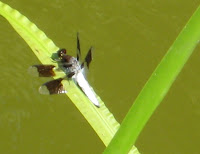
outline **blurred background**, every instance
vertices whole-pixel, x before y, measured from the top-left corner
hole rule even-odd
[[[88,80],[92,86],[118,121],[121,122],[144,85],[157,65],[165,54],[200,3],[200,0],[188,0],[164,1],[160,0],[142,1],[130,1],[114,0],[108,1],[92,0],[94,1],[87,0],[83,1],[79,0],[47,0],[43,1],[39,0],[1,0],[19,11],[34,23],[52,39],[57,46],[66,48],[71,55],[76,55],[76,33],[79,31],[82,51],[84,56],[91,45],[95,48],[93,59],[88,76]],[[103,152],[105,147],[101,141],[80,113],[65,95],[43,96],[38,93],[38,87],[52,78],[36,78],[31,76],[27,73],[27,69],[32,65],[40,63],[29,47],[13,29],[5,19],[0,16],[0,65],[1,70],[0,85],[0,153],[9,154],[20,154],[24,153],[29,154],[61,153],[84,154],[99,154]],[[137,140],[136,146],[141,153],[148,154],[170,154],[168,153],[195,154],[200,153],[199,147],[200,145],[200,79],[200,46],[198,45],[193,54],[176,80],[170,90],[145,127]]]

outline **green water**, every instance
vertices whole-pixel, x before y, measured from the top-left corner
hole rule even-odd
[[[11,0],[2,0],[26,16],[48,35],[58,46],[67,48],[70,54],[75,55],[76,47],[76,31],[80,33],[82,52],[84,56],[91,45],[95,47],[94,56],[94,60],[91,64],[88,76],[89,81],[97,93],[103,100],[119,122],[121,122],[134,100],[153,71],[176,37],[196,8],[200,4],[200,0],[184,1],[164,1],[160,0],[152,1],[107,1],[87,0],[83,1],[61,0],[48,0],[44,1],[36,0],[19,0],[15,1]],[[79,112],[65,95],[47,96],[40,95],[38,92],[38,87],[45,82],[52,79],[41,79],[30,76],[27,72],[28,67],[39,62],[30,49],[26,44],[11,27],[4,18],[0,17],[0,55],[1,73],[0,82],[1,86],[0,91],[0,153],[10,154],[17,153],[28,153],[33,154],[38,153],[42,154],[47,153],[97,154],[102,153],[105,148],[101,141]],[[200,76],[200,72],[199,67],[200,47],[198,46],[167,95],[142,132],[137,141],[136,146],[141,153],[154,154],[200,153],[199,147],[200,137],[200,84],[199,80]]]

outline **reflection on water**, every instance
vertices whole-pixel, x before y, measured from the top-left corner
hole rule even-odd
[[[28,120],[29,116],[30,118],[30,113],[26,111],[20,110],[15,110],[11,111],[8,110],[4,111],[4,112],[0,114],[0,127],[1,129],[6,128],[8,128],[16,133],[20,131],[22,123],[24,122],[22,121]]]

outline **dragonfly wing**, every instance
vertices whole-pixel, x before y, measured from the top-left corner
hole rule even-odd
[[[66,93],[67,92],[64,88],[63,84],[62,83],[63,78],[61,78],[47,82],[40,87],[39,90],[40,93],[43,94],[49,95],[56,94]]]
[[[45,65],[39,64],[41,65],[34,65],[30,67],[29,68],[28,70],[29,74],[30,74],[34,76],[43,77],[50,77],[55,76],[54,67],[56,66],[52,65]]]

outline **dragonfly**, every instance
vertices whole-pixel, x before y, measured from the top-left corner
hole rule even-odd
[[[52,95],[55,94],[60,94],[67,93],[67,91],[64,87],[62,83],[63,80],[73,80],[83,92],[96,107],[100,107],[100,104],[93,90],[86,79],[84,73],[85,69],[85,65],[86,65],[88,69],[90,64],[92,60],[92,53],[93,47],[90,47],[86,56],[82,63],[81,60],[81,51],[80,44],[79,35],[77,32],[77,53],[76,57],[71,56],[67,54],[67,50],[63,48],[58,50],[56,54],[58,58],[53,60],[58,64],[58,66],[50,64],[50,65],[46,64],[44,65],[42,64],[34,65],[29,68],[29,72],[35,72],[36,75],[40,77],[51,77],[56,76],[56,71],[61,70],[65,73],[64,77],[49,81],[45,83],[39,87],[39,93],[42,94]]]

